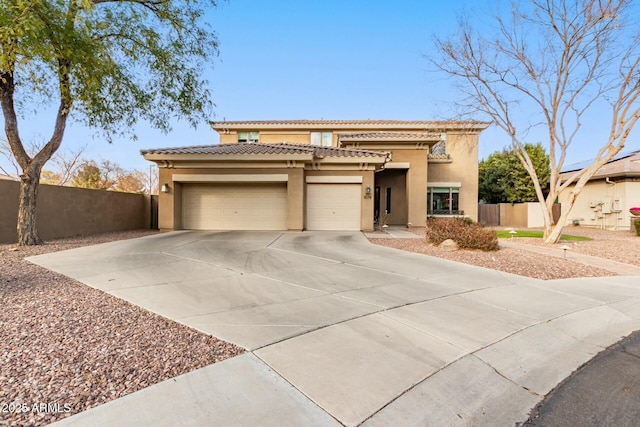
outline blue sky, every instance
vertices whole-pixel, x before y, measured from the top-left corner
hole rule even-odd
[[[205,72],[216,106],[212,120],[306,119],[384,119],[435,120],[452,118],[454,109],[451,102],[457,95],[451,83],[443,76],[432,71],[425,55],[433,53],[433,35],[446,36],[455,28],[457,15],[464,7],[472,14],[483,9],[486,1],[444,2],[417,0],[398,0],[394,2],[378,0],[231,0],[222,2],[209,16],[218,35],[220,55]],[[196,131],[183,122],[176,122],[172,133],[165,135],[141,123],[136,129],[137,141],[122,139],[109,144],[93,136],[93,132],[74,123],[68,126],[62,147],[73,148],[87,144],[85,157],[111,159],[126,168],[148,169],[149,165],[139,154],[140,149],[149,148],[218,143],[217,134],[204,122]],[[23,139],[46,139],[52,128],[52,119],[23,120],[21,125]],[[483,157],[508,145],[508,139],[495,128],[491,128],[481,134],[479,154]],[[568,160],[573,163],[594,156],[594,144],[588,148],[575,147]],[[630,141],[628,148],[638,147],[637,143]]]

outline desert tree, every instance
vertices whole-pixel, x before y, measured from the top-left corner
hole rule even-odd
[[[580,191],[597,170],[613,158],[624,147],[631,132],[640,117],[640,64],[637,4],[632,0],[532,0],[511,2],[509,9],[492,17],[493,29],[476,30],[468,19],[460,18],[456,36],[435,39],[438,54],[430,59],[439,70],[452,77],[466,96],[459,104],[465,113],[487,117],[508,135],[512,148],[533,180],[535,191],[543,213],[545,241],[552,243],[558,241],[567,218]],[[598,144],[598,150],[592,163],[564,179],[560,176],[570,147],[580,150],[585,137],[580,131],[585,121],[604,105],[609,113],[595,118],[608,133]],[[548,147],[550,163],[549,194],[545,196],[531,158],[525,149],[524,141],[533,131],[541,132]],[[553,222],[552,207],[560,193],[574,184],[557,223]]]
[[[37,230],[36,205],[39,179],[44,165],[59,150],[69,118],[98,131],[110,143],[115,136],[132,135],[131,129],[142,119],[161,131],[169,131],[172,118],[183,118],[194,126],[207,120],[213,104],[202,72],[217,53],[216,36],[206,23],[206,12],[216,4],[213,0],[4,0],[0,4],[0,101],[2,108],[6,138],[20,171],[20,194],[17,230],[19,245],[29,245],[41,243]],[[51,105],[56,112],[50,136],[37,152],[29,154],[19,132],[21,121],[35,120],[33,113]]]

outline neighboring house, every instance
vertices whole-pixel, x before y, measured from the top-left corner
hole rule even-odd
[[[486,122],[458,121],[330,120],[290,120],[286,121],[230,121],[210,123],[220,135],[220,145],[142,150],[145,159],[155,162],[159,168],[159,228],[166,230],[180,229],[372,230],[376,221],[392,225],[424,226],[426,216],[466,216],[477,221],[478,167],[478,134],[488,126]]]
[[[2,174],[0,174],[0,180],[13,181],[19,181],[19,178],[14,176]]]
[[[640,149],[632,152],[620,153],[611,161],[598,170],[581,191],[575,203],[567,224],[575,223],[585,226],[593,226],[602,228],[628,230],[630,226],[630,208],[640,206]],[[591,161],[569,166],[562,171],[561,179],[565,180],[572,174],[591,163]],[[561,193],[559,199],[561,203],[566,201],[575,186],[571,185]]]

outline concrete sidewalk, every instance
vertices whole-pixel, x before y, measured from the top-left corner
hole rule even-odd
[[[381,231],[372,232],[366,233],[362,233],[368,238],[394,238],[417,239],[421,239],[425,238],[412,232],[408,231],[406,227],[398,226],[390,226]]]
[[[36,262],[183,323],[249,348],[251,352],[164,382],[56,423],[61,426],[139,425],[300,425],[304,426],[471,425],[511,426],[526,419],[530,410],[560,382],[602,350],[640,327],[640,277],[619,277],[542,281],[372,245],[359,233],[174,233],[35,257]],[[86,267],[90,255],[93,267]]]

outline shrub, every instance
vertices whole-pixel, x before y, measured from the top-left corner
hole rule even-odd
[[[455,241],[460,249],[476,249],[484,251],[493,251],[498,250],[498,243],[497,234],[495,230],[488,229],[479,224],[475,223],[467,218],[428,218],[426,224],[426,238],[429,243],[437,245],[448,239]]]
[[[634,220],[634,225],[636,230],[637,236],[640,236],[640,218],[638,218]]]

